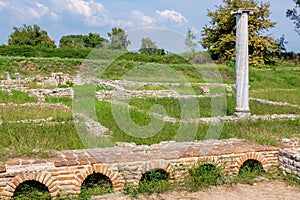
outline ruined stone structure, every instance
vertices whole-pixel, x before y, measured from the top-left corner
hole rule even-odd
[[[300,180],[300,148],[288,148],[280,150],[279,155],[279,159],[282,165],[281,164],[281,168],[284,174],[290,174],[295,178],[299,180]]]
[[[240,169],[247,160],[255,160],[261,164],[264,170],[268,172],[278,168],[278,148],[249,142],[245,142],[237,139],[230,139],[228,140],[210,140],[178,143],[173,141],[163,142],[149,146],[144,145],[140,146],[130,143],[118,143],[115,147],[80,150],[68,150],[56,152],[53,157],[45,159],[14,159],[4,162],[0,168],[0,198],[7,198],[12,197],[16,189],[24,182],[30,180],[35,180],[45,185],[48,189],[52,197],[59,195],[75,195],[80,193],[82,184],[87,177],[95,173],[99,173],[108,177],[112,183],[115,192],[119,192],[123,190],[125,183],[137,186],[143,174],[152,170],[164,170],[169,176],[170,183],[180,183],[188,174],[188,169],[194,166],[196,167],[202,164],[210,164],[224,167],[223,172],[228,175],[237,175]]]

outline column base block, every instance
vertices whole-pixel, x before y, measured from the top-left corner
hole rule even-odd
[[[236,116],[240,118],[249,118],[251,115],[250,111],[235,111],[234,116]]]

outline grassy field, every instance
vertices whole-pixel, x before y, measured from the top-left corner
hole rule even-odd
[[[72,112],[59,107],[43,106],[26,107],[22,106],[10,108],[9,106],[0,106],[1,117],[4,124],[9,121],[29,119],[51,119],[58,122],[68,122],[64,124],[46,125],[41,129],[40,125],[28,124],[9,124],[3,125],[0,134],[5,135],[7,130],[10,134],[10,139],[0,145],[0,151],[6,152],[8,148],[17,148],[25,145],[24,155],[28,155],[31,149],[69,149],[84,148],[77,133],[76,127],[71,122],[73,118]],[[250,68],[250,97],[267,99],[273,101],[283,101],[299,105],[300,85],[300,66],[283,66],[264,68]],[[280,145],[280,138],[299,135],[300,120],[259,120],[257,121],[235,122],[225,122],[222,131],[218,134],[218,138],[226,138],[235,137],[273,145]],[[136,138],[125,133],[117,124],[112,112],[112,103],[95,101],[95,113],[100,123],[112,131],[111,141],[134,142],[138,144],[151,144],[173,139],[180,127],[180,123],[163,122],[163,128],[150,138]],[[186,64],[159,64],[159,69],[168,68],[176,71],[190,82],[195,83],[221,81],[225,83],[234,83],[234,68],[221,65],[204,65],[194,66]],[[38,75],[44,75],[56,69],[65,72],[77,70],[80,62],[78,59],[42,58],[31,58],[1,57],[4,71],[14,66],[22,67],[10,70],[24,70],[25,74],[30,75],[30,66],[38,70]],[[152,106],[157,104],[162,106],[166,111],[165,115],[178,120],[182,119],[182,109],[190,109],[187,107],[181,108],[181,103],[178,99],[170,98],[157,99],[153,98],[133,98],[128,102],[130,106],[129,112],[132,121],[142,127],[152,122],[149,111]],[[208,117],[233,115],[235,107],[235,100],[233,95],[228,97],[202,98],[195,100],[201,112],[195,117]],[[118,60],[110,65],[102,75],[107,79],[118,79],[128,72],[141,65],[151,68],[157,65],[153,63],[148,64],[142,62]],[[300,108],[288,106],[269,105],[250,100],[250,112],[255,115],[278,114],[300,114]],[[11,102],[19,104],[38,102],[36,98],[30,97],[25,93],[13,90],[10,93],[6,91],[0,91],[0,103],[7,103]],[[62,145],[56,143],[52,140],[47,138],[47,142],[40,142],[41,137],[49,130],[49,137],[55,137],[55,132],[60,133],[66,132],[65,137],[72,137],[71,142],[67,142]],[[194,139],[204,139],[208,129],[214,127],[207,124],[200,123]],[[72,108],[72,100],[65,98],[46,97],[45,101],[49,103],[62,103]],[[150,84],[137,90],[160,90],[169,89],[164,86],[154,86]],[[31,144],[27,147],[18,130],[22,130],[22,135],[31,138]],[[212,93],[224,90],[224,86],[210,86]],[[105,61],[90,61],[91,64],[96,66],[100,63],[105,64]],[[22,152],[11,151],[10,156],[22,155]],[[45,66],[39,72],[39,64]],[[196,86],[193,86],[194,92],[199,95],[196,90]],[[97,87],[97,91],[105,88]],[[184,104],[190,104],[187,99]],[[67,132],[65,126],[69,127]]]
[[[233,115],[235,110],[235,102],[234,93],[226,92],[226,97],[208,97],[181,101],[175,98],[132,98],[125,104],[114,104],[104,101],[81,99],[76,99],[77,103],[84,105],[88,103],[87,109],[83,113],[94,113],[100,124],[108,128],[113,133],[109,137],[110,143],[121,142],[130,142],[149,145],[163,141],[174,140],[179,131],[182,124],[177,121],[182,119],[187,120],[190,116],[183,117],[183,111],[195,111],[195,107],[186,105],[198,105],[200,112],[193,118],[204,118]],[[61,103],[71,108],[66,110],[63,106],[39,105],[33,105],[29,107],[26,103],[36,103],[37,99],[17,90],[0,90],[0,113],[1,117],[0,136],[5,139],[0,141],[0,156],[2,162],[8,159],[18,157],[46,157],[51,155],[45,150],[82,149],[86,148],[76,125],[75,127],[73,114],[71,110],[74,102],[70,99],[66,98],[46,97],[45,103]],[[199,83],[221,83],[234,84],[234,68],[223,65],[191,65],[186,63],[178,64],[167,63],[163,64],[151,63],[146,63],[142,61],[127,61],[120,59],[113,62],[105,60],[97,61],[91,60],[87,62],[94,67],[81,69],[87,71],[86,75],[91,75],[101,78],[114,80],[126,77],[130,80],[164,82],[173,81],[181,83],[188,82],[192,84],[192,93],[204,94],[195,87]],[[193,123],[189,125],[197,127],[188,139],[201,140],[211,138],[217,139],[238,138],[270,145],[280,146],[283,138],[300,137],[300,119],[283,119],[261,120],[246,120],[211,124],[202,122],[198,124]],[[300,105],[300,66],[284,65],[275,67],[261,68],[250,68],[250,97],[265,99],[272,101],[286,102],[296,105]],[[253,171],[245,169],[236,179],[229,180],[221,174],[222,169],[209,166],[202,166],[191,169],[184,185],[174,187],[165,179],[161,177],[152,177],[150,181],[142,181],[139,188],[125,187],[125,193],[131,196],[137,196],[141,193],[149,194],[155,192],[161,192],[182,189],[194,191],[207,188],[212,185],[241,182],[250,184],[254,177],[262,174],[260,170]],[[75,74],[83,60],[79,59],[42,58],[0,57],[2,80],[6,71],[10,72],[14,79],[14,72],[21,72],[22,77],[37,76],[51,76],[51,72],[61,72]],[[156,117],[157,122],[162,125],[161,129],[156,131],[155,135],[143,138],[132,136],[118,126],[113,110],[116,107],[130,114],[127,120],[143,127],[153,123],[152,114],[152,105],[161,105],[160,113],[176,120],[177,122],[166,122]],[[250,110],[253,115],[288,114],[300,115],[300,108],[287,105],[282,106],[265,104],[255,101],[250,101]],[[85,186],[77,199],[87,199],[92,195],[112,192],[110,183],[104,187]],[[87,93],[102,90],[111,90],[99,87],[92,88],[88,85],[83,86],[73,86],[77,91]],[[126,89],[149,90],[161,90],[170,89],[169,87],[150,84],[142,87]],[[18,120],[27,120],[44,119],[52,120],[52,123],[41,124],[37,123],[14,123]],[[217,94],[225,90],[224,86],[210,86],[211,94]],[[293,179],[275,175],[278,178],[294,183]],[[36,191],[31,199],[44,194]],[[21,196],[14,199],[22,199],[25,192],[21,191]],[[185,93],[183,89],[179,87],[177,91]],[[139,66],[147,67],[139,71]],[[18,105],[10,106],[10,102]],[[76,197],[68,197],[65,199],[73,199]],[[31,88],[38,87],[32,84]],[[97,140],[94,136],[91,140]]]

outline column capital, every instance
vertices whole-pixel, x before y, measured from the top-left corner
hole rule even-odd
[[[255,8],[240,8],[236,11],[231,11],[231,15],[240,15],[244,13],[248,14],[249,15],[253,15],[253,10],[255,10]]]

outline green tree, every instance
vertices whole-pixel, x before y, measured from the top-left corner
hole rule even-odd
[[[249,64],[253,66],[260,66],[268,64],[275,64],[279,60],[273,55],[281,50],[281,48],[276,39],[266,35],[268,29],[274,27],[276,23],[271,21],[269,18],[270,14],[270,4],[266,2],[254,0],[223,0],[224,5],[218,6],[215,12],[208,11],[208,15],[211,19],[210,26],[206,25],[201,32],[203,37],[200,43],[204,48],[207,48],[213,59],[219,62],[234,61],[235,59],[235,42],[236,38],[235,34],[236,28],[236,21],[235,16],[231,15],[231,11],[237,11],[238,8],[255,8],[253,11],[253,15],[249,16],[249,24],[248,28],[249,32]]]
[[[185,45],[189,48],[190,52],[195,52],[195,50],[197,46],[196,37],[192,30],[189,28],[188,27],[187,37],[186,35],[185,41]]]
[[[293,0],[295,3],[295,7],[291,9],[288,9],[286,12],[286,17],[290,18],[293,22],[295,25],[295,30],[300,36],[300,13],[298,12],[300,7],[300,0]]]
[[[94,48],[98,48],[103,46],[103,42],[106,40],[99,35],[100,34],[93,33],[89,33],[89,35],[87,35],[83,36],[84,46],[87,47]]]
[[[139,51],[141,54],[152,55],[165,55],[165,53],[164,49],[158,49],[158,48],[155,43],[155,42],[151,40],[151,39],[147,37],[148,38],[142,38],[142,43],[140,48]]]
[[[127,48],[130,43],[130,42],[127,37],[128,37],[123,29],[114,27],[113,29],[112,27],[112,32],[107,33],[110,39],[110,43],[108,47],[110,49],[127,49]]]
[[[64,47],[79,48],[95,48],[102,47],[103,43],[106,40],[99,35],[99,34],[94,33],[90,33],[87,35],[70,35],[64,36],[60,39],[59,44],[59,45],[62,49]]]
[[[51,40],[46,31],[42,30],[39,26],[35,24],[32,26],[30,25],[28,26],[24,23],[22,27],[13,27],[13,32],[9,37],[8,41],[8,45],[12,45],[10,46],[16,45],[20,46],[24,45],[37,46],[52,47],[56,48],[55,41]]]
[[[84,47],[84,43],[83,36],[81,35],[68,35],[66,36],[62,36],[60,40],[59,41],[59,47],[62,48],[68,47],[73,48],[82,48]]]

